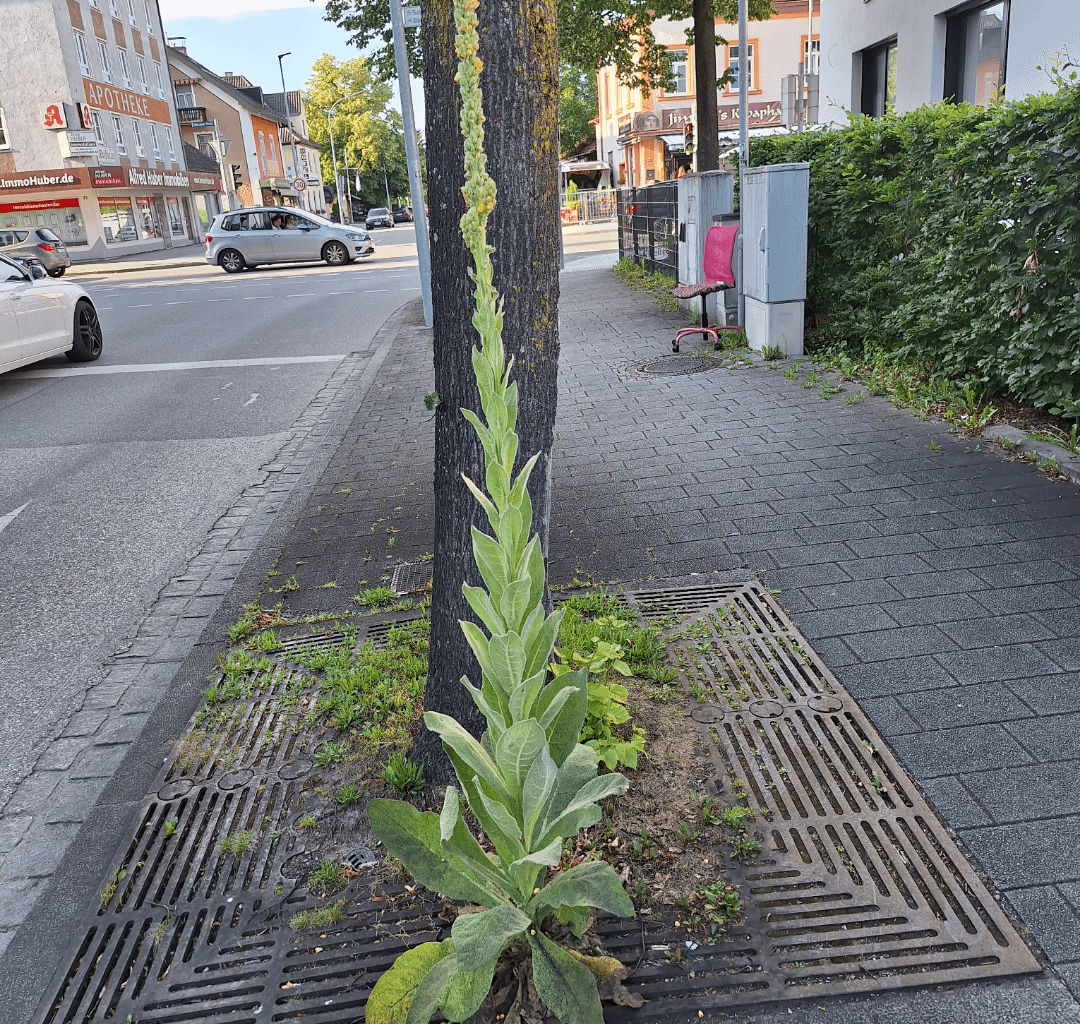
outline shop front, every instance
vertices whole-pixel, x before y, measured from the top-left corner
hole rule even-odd
[[[199,172],[159,171],[141,167],[76,167],[0,175],[0,228],[48,227],[66,242],[73,263],[106,259],[115,254],[144,252],[187,245],[201,240],[203,228],[220,209],[220,177]]]

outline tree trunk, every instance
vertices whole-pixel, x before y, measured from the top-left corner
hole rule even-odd
[[[698,171],[717,170],[719,165],[718,117],[717,102],[716,39],[712,0],[693,0],[693,15],[697,142],[697,160],[696,167]]]
[[[479,11],[488,170],[498,186],[497,204],[488,225],[495,283],[505,303],[503,338],[519,389],[519,466],[536,451],[542,454],[530,480],[534,532],[539,533],[546,557],[550,506],[550,463],[557,396],[558,342],[558,72],[555,0],[484,1]],[[480,671],[460,629],[459,619],[475,619],[462,594],[462,583],[481,584],[472,556],[471,526],[490,532],[487,520],[460,478],[463,473],[483,485],[483,455],[481,445],[459,409],[480,409],[470,356],[479,339],[473,326],[472,260],[460,236],[464,176],[452,6],[449,0],[424,0],[422,14],[433,305],[435,387],[440,400],[435,412],[435,524],[430,663],[425,708],[453,716],[478,736],[484,721],[459,681],[464,674],[478,685]],[[453,775],[437,737],[424,729],[415,754],[424,761],[428,781],[448,781]]]

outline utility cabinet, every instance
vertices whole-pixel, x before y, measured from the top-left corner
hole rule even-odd
[[[750,347],[759,351],[768,346],[777,346],[786,356],[802,355],[804,339],[804,308],[806,299],[809,163],[799,163],[744,168],[740,200],[742,224],[742,254],[744,273],[745,328]]]
[[[734,177],[728,171],[708,171],[687,174],[677,180],[678,258],[678,284],[703,284],[703,264],[705,235],[716,217],[733,214],[734,206]],[[710,322],[728,323],[734,321],[737,308],[737,293],[734,288],[706,296],[707,308]],[[694,314],[695,319],[700,316],[700,298],[684,300],[679,304]],[[717,301],[729,304],[731,311],[731,319],[725,306],[717,313]],[[732,266],[738,276],[737,259]]]

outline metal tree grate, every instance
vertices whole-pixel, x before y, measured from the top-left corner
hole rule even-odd
[[[391,589],[399,596],[423,592],[427,590],[432,580],[433,564],[431,560],[421,562],[411,563],[402,563],[395,566],[391,583]]]
[[[634,921],[603,919],[598,926],[607,950],[633,969],[626,986],[647,998],[641,1009],[606,1008],[608,1024],[683,1019],[733,1006],[1037,972],[1039,965],[877,733],[766,591],[754,583],[639,590],[625,596],[644,618],[681,617],[670,644],[684,684],[705,695],[689,715],[714,766],[710,786],[724,804],[743,803],[755,812],[749,829],[763,848],[750,864],[732,860],[724,867],[742,895],[746,919],[719,942],[688,945],[672,914],[655,913]],[[370,851],[357,848],[343,858],[354,872],[338,922],[295,933],[288,924],[295,913],[321,905],[306,890],[306,876],[321,854],[306,849],[308,830],[300,828],[305,796],[317,782],[312,754],[323,735],[310,731],[301,744],[294,727],[314,708],[317,694],[312,680],[279,665],[232,681],[232,703],[201,709],[144,803],[103,884],[102,902],[91,907],[36,1019],[44,1024],[80,1024],[92,1021],[222,1024],[362,1019],[368,991],[404,948],[448,934],[441,900],[426,892],[383,888],[370,875]],[[372,624],[365,638],[383,636],[399,619]]]

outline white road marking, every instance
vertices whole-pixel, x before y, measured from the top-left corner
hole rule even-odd
[[[174,370],[191,370],[262,366],[278,367],[288,364],[339,362],[346,357],[343,353],[326,355],[267,357],[167,363],[130,364],[59,367],[54,367],[22,371],[10,371],[9,376],[13,379],[57,378],[73,376],[126,373],[155,372]]]
[[[175,300],[164,303],[168,305],[183,304],[191,304],[196,300]]]
[[[259,396],[259,393],[252,393],[249,398],[244,404],[245,408],[253,405]]]
[[[285,296],[286,298],[299,297],[307,297],[316,295],[316,293],[293,293]]]
[[[129,304],[127,308],[145,308],[149,307],[153,305],[152,303],[146,303],[144,304]]]
[[[222,387],[222,390],[226,390],[233,387],[234,385],[234,381],[230,381]]]
[[[365,290],[365,294],[383,293],[389,291],[389,289],[373,289],[369,290]]]
[[[205,301],[211,302],[228,301],[235,301],[235,297],[221,297],[217,298],[210,298]]]
[[[4,516],[0,517],[0,532],[2,532],[7,526],[11,524],[20,513],[28,507],[29,501]]]

